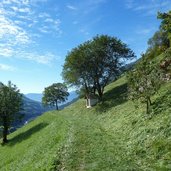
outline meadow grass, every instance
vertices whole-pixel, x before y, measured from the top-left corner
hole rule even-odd
[[[9,143],[4,146],[0,146],[0,170],[5,171],[23,171],[50,170],[73,171],[129,171],[167,171],[171,170],[171,82],[165,83],[161,88],[158,94],[152,97],[153,105],[151,109],[151,113],[147,115],[145,105],[139,102],[135,103],[127,99],[127,85],[125,75],[120,78],[106,87],[104,96],[104,100],[92,108],[86,109],[85,104],[85,100],[81,99],[63,110],[47,112],[33,121],[9,135]]]

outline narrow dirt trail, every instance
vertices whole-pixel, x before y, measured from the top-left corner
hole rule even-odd
[[[112,168],[117,168],[117,165],[128,159],[122,157],[124,149],[123,142],[118,139],[117,135],[110,132],[106,130],[103,126],[103,122],[99,122],[97,115],[96,116],[92,114],[88,111],[89,112],[83,113],[86,111],[80,111],[68,118],[69,128],[68,134],[67,138],[66,143],[61,151],[61,165],[59,170],[64,171],[70,171],[101,170],[107,171]],[[119,160],[122,159],[122,161]]]

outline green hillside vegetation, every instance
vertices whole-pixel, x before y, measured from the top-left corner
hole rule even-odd
[[[14,124],[11,125],[11,129],[10,127],[9,132],[13,132],[14,131],[18,128],[23,126],[25,123],[30,121],[34,119],[38,116],[39,116],[43,113],[51,110],[54,110],[54,108],[48,106],[44,106],[39,102],[32,100],[24,96],[23,97],[23,110],[20,111],[21,115],[20,114],[20,119],[12,123]],[[2,136],[2,130],[4,129],[0,129],[0,139]]]
[[[127,99],[127,82],[124,74],[121,78],[106,87],[104,95],[104,101],[92,108],[86,109],[85,104],[85,100],[81,99],[63,110],[47,112],[33,121],[9,135],[9,144],[0,147],[0,170],[7,171],[13,170],[17,171],[44,170],[58,170],[79,171],[83,170],[90,171],[107,171],[112,170],[121,171],[128,170],[166,171],[171,170],[171,119],[170,115],[171,111],[171,81],[164,83],[157,94],[152,97],[153,106],[151,114],[146,114],[145,104],[138,102],[136,104]],[[160,55],[159,59],[163,59],[165,55]]]

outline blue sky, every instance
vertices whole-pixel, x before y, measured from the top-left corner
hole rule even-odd
[[[168,11],[171,7],[171,0],[1,0],[0,7],[0,81],[6,83],[10,80],[19,87],[22,93],[38,93],[42,92],[44,88],[56,82],[62,82],[61,73],[66,54],[74,47],[98,34],[107,34],[111,36],[116,36],[129,45],[129,46],[136,54],[139,57],[141,53],[145,51],[147,47],[147,41],[154,33],[158,29],[160,22],[156,17],[157,11]]]

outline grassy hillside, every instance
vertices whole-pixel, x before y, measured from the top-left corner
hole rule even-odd
[[[148,115],[145,112],[145,108],[144,104],[137,103],[136,105],[132,102],[127,100],[127,86],[125,76],[118,80],[107,87],[104,97],[104,102],[90,109],[86,109],[84,99],[80,100],[63,110],[59,111],[48,112],[38,118],[22,128],[9,135],[10,142],[5,146],[0,146],[0,170],[15,171],[57,170],[70,171],[110,171],[139,171],[143,170],[152,171],[167,171],[171,170],[171,85],[171,81],[163,85],[158,94],[152,98],[154,103],[152,113]]]

